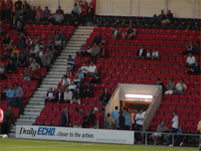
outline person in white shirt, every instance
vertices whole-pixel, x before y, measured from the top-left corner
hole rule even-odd
[[[179,119],[175,111],[173,113],[172,126],[172,133],[176,133],[179,126]]]
[[[74,82],[75,81],[72,81],[68,88],[69,90],[74,92],[76,90],[77,86]]]
[[[81,71],[86,75],[88,72],[88,67],[85,62],[84,64],[83,62],[82,68],[81,66]]]
[[[93,75],[94,71],[95,73],[96,67],[93,63],[92,61],[88,68],[88,73],[89,75]]]
[[[146,53],[146,59],[151,59],[151,53],[149,49],[148,49]]]
[[[64,75],[61,82],[61,88],[63,89],[67,88],[65,87],[68,86],[71,82],[69,78],[67,78],[67,75]]]
[[[175,94],[184,94],[184,92],[187,88],[187,86],[184,82],[182,78],[176,85],[175,90]]]
[[[152,55],[152,59],[159,59],[159,54],[157,50],[155,49],[153,49]]]
[[[73,94],[71,90],[70,92],[68,88],[67,87],[64,93],[64,102],[69,103],[72,101]]]
[[[136,114],[135,119],[136,122],[135,131],[138,131],[138,132],[135,133],[135,138],[137,142],[140,142],[141,140],[141,133],[139,131],[142,131],[143,126],[145,117],[146,115],[146,111],[145,113],[142,109],[139,111],[140,112]]]
[[[172,122],[172,126],[171,133],[177,133],[179,126],[179,119],[175,111],[171,114],[173,114]],[[175,144],[174,143],[175,142],[171,142],[173,143],[168,145],[171,147]],[[172,141],[173,141],[173,140],[172,139]]]
[[[187,68],[188,67],[191,67],[196,61],[195,57],[191,55],[193,54],[191,52],[187,58],[186,63]]]

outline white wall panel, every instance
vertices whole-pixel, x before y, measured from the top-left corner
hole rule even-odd
[[[111,0],[96,0],[96,14],[101,15],[111,15],[112,13],[112,11],[111,8],[112,10],[111,5]]]
[[[174,17],[178,17],[189,18],[193,17],[193,10],[192,12],[193,6],[193,0],[168,0],[168,9],[171,10],[174,16]]]
[[[130,3],[131,5],[131,0],[112,0],[112,14],[115,15],[130,15],[131,11],[130,13],[131,9],[130,10],[131,6]]]
[[[164,9],[165,0],[142,0],[138,1],[140,2],[140,16],[148,16],[152,17],[154,14],[158,14],[156,15],[160,14],[161,10]]]

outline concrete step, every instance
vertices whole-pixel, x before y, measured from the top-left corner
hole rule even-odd
[[[60,78],[64,75],[56,75],[48,74],[47,73],[46,78]],[[63,65],[59,65],[58,67],[62,66],[65,67],[67,66],[65,65],[66,66]],[[56,66],[55,64],[54,66]]]
[[[77,38],[77,35],[76,37],[72,37],[71,40],[75,41],[73,40],[85,41],[86,44],[86,41],[89,37],[90,36],[86,37],[88,36],[85,37]]]
[[[33,109],[40,109],[40,111],[43,107],[44,109],[44,104],[39,104],[35,105],[30,104],[26,105],[27,110],[28,108]]]
[[[41,108],[32,108],[26,107],[24,111],[25,112],[39,112],[39,114],[44,107],[43,108],[39,107]]]
[[[73,38],[82,39],[86,39],[87,38],[88,39],[90,35],[77,34],[76,34],[71,37]]]
[[[43,81],[53,81],[58,82],[62,79],[60,78],[53,77],[51,78],[47,77],[43,79],[45,80]]]
[[[37,116],[38,115],[21,115],[20,118],[22,119],[26,119],[35,120]]]
[[[93,30],[95,28],[92,26],[80,26],[79,25],[78,30],[81,29],[89,29]]]
[[[80,47],[67,46],[63,51],[64,52],[66,52],[66,50],[76,50],[80,48]]]
[[[84,40],[80,40],[76,39],[78,40],[74,39],[76,40],[70,40],[68,44],[85,44],[87,42]]]
[[[71,55],[71,57],[75,58],[76,54],[76,52],[72,52],[68,53],[68,54],[64,56],[64,55],[59,56],[58,59],[66,59],[67,60],[69,55]]]
[[[33,125],[35,123],[35,119],[33,120],[28,119],[24,120],[25,119],[18,119],[20,120],[14,123],[17,125]]]
[[[43,98],[38,98],[38,97],[32,97],[29,102],[32,102],[33,101],[33,102],[39,102],[39,101],[43,101]],[[46,92],[49,91],[47,90]],[[47,88],[48,89],[48,88]]]
[[[40,114],[40,112],[31,112],[28,111],[24,112],[24,115],[30,115],[39,116]]]
[[[45,103],[45,99],[42,100],[44,101],[40,101],[36,102],[35,101],[33,102],[29,102],[29,105],[35,105],[35,106],[39,105],[43,105],[44,107]]]
[[[35,91],[34,95],[35,94],[46,94],[46,91],[37,91],[39,90]]]
[[[67,67],[66,63],[65,65],[54,65],[53,64],[52,69],[55,68],[67,68]],[[47,76],[46,75],[46,77],[47,77]]]
[[[55,71],[57,72],[53,71],[49,71],[51,72],[48,72],[48,74],[57,75],[62,75],[66,74],[66,71]]]
[[[71,51],[71,49],[63,51],[61,54],[62,55],[68,56],[70,52],[71,53],[75,53],[78,52],[80,48],[76,49],[72,49]]]
[[[90,36],[88,35],[92,32],[88,31],[81,30],[76,32],[75,32],[73,36],[73,37],[77,35],[88,36]]]
[[[77,43],[79,44],[67,44],[67,46],[76,47],[81,47],[83,45],[81,44]]]
[[[44,84],[39,87],[44,88],[49,88],[47,89],[52,88],[54,89],[57,88],[58,84],[57,85],[53,84],[55,85],[51,84]]]

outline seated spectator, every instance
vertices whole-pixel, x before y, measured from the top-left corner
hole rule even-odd
[[[83,63],[82,67],[80,68],[82,72],[86,75],[88,72],[88,65],[87,67],[86,63]]]
[[[24,35],[25,34],[20,34],[20,38],[18,40],[17,47],[21,49],[25,49],[26,47],[26,39]]]
[[[166,85],[166,89],[165,94],[170,94],[171,96],[174,92],[175,87],[174,80],[172,77],[169,81],[170,82]]]
[[[125,120],[124,126],[125,128],[125,130],[131,130],[132,126],[132,122],[131,115],[128,111],[127,107],[124,111],[123,116]]]
[[[33,71],[31,67],[29,66],[27,70],[25,70],[24,76],[24,80],[27,81],[33,80],[32,79]]]
[[[64,101],[64,93],[63,93],[61,88],[60,87],[56,93],[55,97],[55,101],[58,103],[63,103]]]
[[[182,78],[176,85],[176,88],[174,93],[177,94],[184,94],[184,92],[187,88],[186,84],[184,82]]]
[[[201,53],[200,41],[198,41],[200,40],[196,41],[196,45],[194,46],[193,47],[193,52],[192,53],[196,55],[200,55]]]
[[[137,54],[136,58],[145,58],[146,56],[146,50],[145,50],[143,45],[142,44],[140,48],[137,52]]]
[[[79,82],[83,80],[84,78],[84,73],[80,70],[82,69],[78,69],[78,71],[76,75],[76,79],[74,79],[75,82]]]
[[[100,47],[100,56],[102,57],[106,57],[107,56],[106,51],[105,44],[102,43]]]
[[[39,53],[40,49],[40,43],[38,42],[35,43],[37,44],[34,44],[31,48],[30,54],[32,55],[33,54],[34,55],[38,53]]]
[[[74,59],[70,56],[72,55],[69,55],[67,61],[67,71],[73,71],[74,65]]]
[[[92,48],[92,57],[93,61],[96,61],[96,59],[99,55],[100,57],[100,48],[99,47],[95,42]]]
[[[6,74],[5,76],[6,69],[4,64],[0,64],[0,80],[5,80],[6,78]]]
[[[14,122],[14,114],[10,105],[4,115],[4,120],[1,126],[1,130],[2,134],[8,134],[10,131],[11,126]]]
[[[47,5],[45,8],[46,9],[42,11],[41,19],[44,23],[46,20],[46,23],[49,19],[51,14],[51,12],[48,7]]]
[[[64,94],[64,103],[71,103],[72,102],[72,98],[73,94],[71,90],[70,92],[68,88],[66,88]]]
[[[190,41],[188,45],[187,44],[186,49],[182,54],[187,54],[192,53],[193,49],[193,41]]]
[[[90,82],[91,83],[100,83],[101,74],[99,70],[98,72],[97,68],[92,76],[92,78]]]
[[[72,81],[69,86],[69,88],[68,86],[69,90],[74,92],[75,91],[77,86],[74,81]]]
[[[88,74],[92,76],[94,73],[96,69],[96,67],[93,63],[92,61],[88,67]]]
[[[11,40],[11,39],[8,33],[7,32],[3,40],[3,46],[6,47],[10,44]]]
[[[169,132],[169,129],[165,126],[163,121],[161,121],[161,122],[158,126],[156,130],[156,132],[149,136],[154,140],[154,145],[156,145],[161,138],[166,138],[166,136],[164,136],[168,134],[161,134],[163,132]]]
[[[9,60],[11,61],[7,64],[6,71],[8,73],[15,73],[16,71],[16,66],[12,60]]]
[[[60,14],[57,12],[49,18],[53,19],[52,20],[52,23],[55,24],[62,24],[64,20],[64,15]]]
[[[104,105],[103,106],[107,104],[111,96],[111,94],[107,92],[109,91],[105,88],[103,93],[100,97],[100,105]]]
[[[164,85],[162,81],[161,82],[160,78],[157,78],[156,86],[157,85],[161,85],[162,87],[162,92],[164,92]]]
[[[152,59],[159,59],[159,54],[157,50],[155,49],[153,49],[152,55]]]
[[[7,90],[6,95],[6,96],[8,100],[8,102],[7,106],[9,106],[13,107],[14,105],[15,98],[16,92],[14,87],[15,86],[11,84],[9,89]]]
[[[151,55],[151,51],[150,53],[149,48],[146,52],[146,59],[151,59],[152,58]]]
[[[164,10],[161,10],[161,14],[158,16],[158,20],[161,24],[162,21],[166,19],[165,12],[164,14]]]
[[[101,34],[99,32],[94,38],[92,44],[94,44],[99,45],[101,41]]]
[[[91,57],[92,55],[92,47],[88,44],[86,51],[84,52],[84,56],[88,56]]]
[[[45,100],[45,103],[50,102],[54,102],[55,97],[54,96],[54,92],[52,88],[49,88],[49,90],[47,92]]]
[[[134,29],[133,30],[131,26],[129,26],[129,27],[126,34],[127,34],[126,37],[126,39],[131,40],[133,40],[136,33]]]
[[[114,40],[116,40],[120,38],[120,32],[118,28],[116,26],[112,31],[111,39]]]
[[[61,88],[62,90],[65,89],[69,84],[70,86],[71,80],[66,76],[68,75],[64,75],[61,82]]]
[[[57,11],[56,9],[56,13],[63,15],[64,15],[64,12],[60,5],[59,4]]]
[[[26,67],[27,65],[27,60],[26,56],[22,53],[21,52],[19,59],[19,61],[18,66],[22,67]]]
[[[186,65],[187,67],[191,67],[196,61],[195,57],[191,55],[193,54],[191,53],[190,52],[188,58],[187,56]]]
[[[195,62],[191,67],[190,71],[186,72],[189,74],[198,75],[200,75],[200,66],[196,60]]]
[[[76,87],[76,90],[74,91],[73,98],[73,102],[71,103],[76,102],[79,104],[80,104],[81,93],[80,92],[80,87]]]
[[[68,111],[68,108],[66,107],[65,106],[61,115],[61,126],[64,127],[68,127],[70,123],[70,115]]]
[[[0,96],[1,100],[6,100],[7,98],[6,93],[7,95],[7,87],[5,85],[1,91],[1,95]]]

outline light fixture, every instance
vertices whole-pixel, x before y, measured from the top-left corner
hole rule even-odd
[[[151,99],[154,97],[152,95],[148,95],[138,94],[126,94],[125,97],[128,98],[133,98],[146,99]]]

